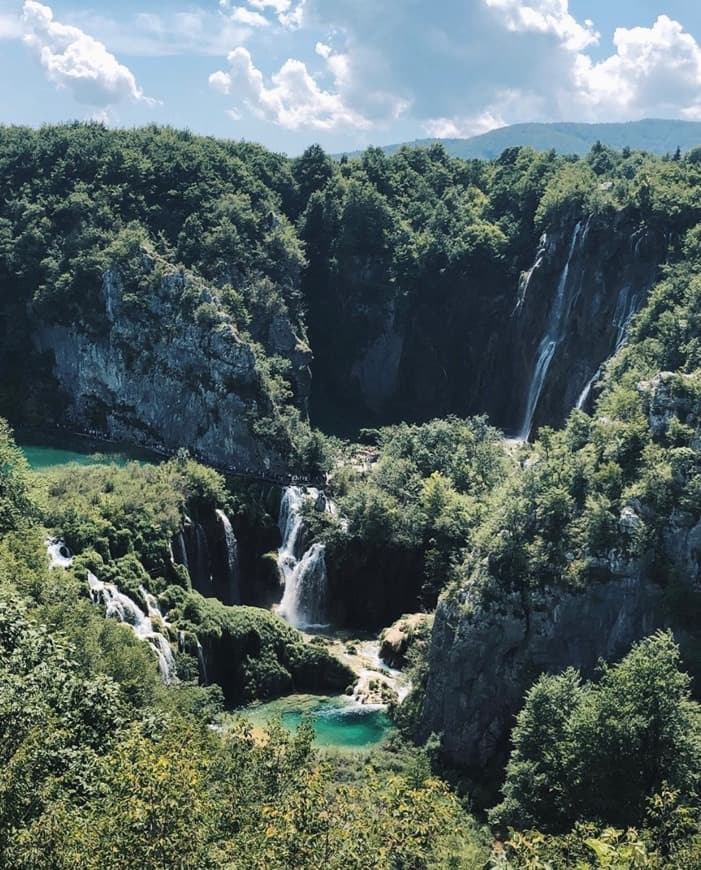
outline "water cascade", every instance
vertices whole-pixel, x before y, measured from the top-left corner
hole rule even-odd
[[[71,567],[73,563],[73,558],[71,553],[65,542],[59,539],[48,539],[46,542],[47,552],[50,562],[50,568],[61,568],[65,569]]]
[[[303,528],[302,509],[306,499],[318,504],[323,497],[317,489],[310,487],[305,490],[296,486],[289,486],[284,492],[280,509],[279,526],[282,537],[282,543],[278,552],[278,561],[284,581],[284,592],[278,611],[283,618],[296,627],[306,627],[323,624],[326,618],[327,596],[327,579],[324,544],[316,543],[303,552]],[[335,508],[330,500],[324,499],[324,510],[332,514]]]
[[[194,638],[199,670],[199,675],[200,683],[205,686],[209,683],[205,656],[203,647],[196,635],[190,635]],[[186,633],[182,630],[178,630],[178,648],[180,652],[187,653],[191,651],[191,644],[188,643]]]
[[[517,302],[513,314],[519,313],[525,302],[532,278],[542,265],[547,250],[548,240],[547,234],[543,233],[540,239],[535,259],[531,268],[522,274],[519,283]]]
[[[157,630],[160,624],[167,628],[168,624],[160,612],[155,597],[140,586],[140,591],[147,605],[146,613],[130,598],[119,590],[115,585],[101,581],[89,570],[87,576],[90,589],[90,596],[93,604],[104,604],[107,618],[114,618],[130,626],[139,639],[149,642],[154,648],[158,656],[159,668],[164,683],[169,684],[175,677],[175,663],[172,650],[166,636]]]
[[[643,293],[627,285],[621,289],[617,298],[612,324],[616,331],[616,339],[613,354],[617,353],[623,344],[626,336],[628,327],[633,316],[638,311],[643,300]],[[594,384],[600,375],[601,367],[598,367],[581,392],[576,404],[577,409],[582,410],[588,401]]]
[[[234,604],[240,604],[241,600],[239,578],[239,569],[238,544],[233,529],[229,520],[225,513],[221,510],[217,508],[216,515],[218,522],[222,525],[226,550],[226,560],[229,588],[229,603]]]
[[[545,334],[539,345],[533,374],[531,378],[524,417],[518,440],[527,441],[531,432],[534,417],[545,383],[546,377],[556,351],[563,337],[569,306],[565,305],[568,280],[571,262],[582,233],[582,225],[579,221],[575,227],[568,253],[567,259],[560,276],[554,300],[551,307]],[[588,230],[588,223],[584,233]]]

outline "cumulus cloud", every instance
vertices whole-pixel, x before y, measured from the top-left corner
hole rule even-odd
[[[489,109],[475,116],[466,118],[455,117],[449,118],[433,118],[425,122],[423,126],[425,131],[430,137],[439,138],[465,138],[475,136],[506,125],[502,116]]]
[[[688,118],[701,118],[701,49],[693,36],[685,32],[681,24],[662,14],[651,27],[619,28],[614,33],[615,54],[598,63],[593,63],[587,55],[579,55],[576,64],[576,85],[582,104],[591,114],[607,117],[611,116],[632,117],[643,115],[666,115],[679,113]]]
[[[284,28],[290,30],[296,30],[302,25],[305,0],[299,0],[295,3],[291,0],[247,0],[248,6],[237,5],[236,0],[219,0],[219,6],[222,11],[229,15],[232,21],[256,27],[266,26],[276,20]],[[273,17],[265,17],[269,14]]]
[[[55,20],[52,9],[34,0],[26,0],[23,7],[23,41],[36,53],[48,79],[59,87],[69,90],[78,101],[95,106],[104,106],[126,100],[154,105],[155,101],[145,96],[131,71],[117,60],[103,44],[76,27],[65,25]]]
[[[248,8],[239,6],[235,7],[231,10],[231,18],[234,22],[253,27],[266,27],[269,23],[268,19],[259,13]]]
[[[652,26],[616,30],[611,56],[595,62],[588,52],[602,41],[593,21],[577,19],[566,0],[445,0],[440,4],[379,4],[374,0],[305,0],[304,27],[334,35],[334,44],[343,45],[337,56],[344,58],[340,92],[347,107],[378,124],[390,117],[392,105],[411,105],[411,117],[433,136],[467,136],[507,123],[537,120],[611,120],[630,119],[652,115],[701,117],[701,82],[698,45],[679,23],[661,15]],[[315,51],[323,57],[329,40],[322,40]]]
[[[581,24],[569,13],[568,0],[531,0],[527,3],[520,0],[485,0],[486,5],[502,16],[502,20],[508,29],[515,32],[531,32],[555,35],[568,49],[580,50],[599,41],[599,34],[594,30],[593,23],[588,20]]]
[[[269,8],[271,8],[275,13],[280,14],[288,11],[292,4],[290,0],[248,0],[249,5],[254,8],[262,10]]]
[[[218,92],[233,95],[258,117],[292,130],[308,129],[331,130],[342,128],[363,129],[369,127],[369,120],[346,105],[338,92],[324,90],[310,74],[305,64],[299,60],[288,59],[277,72],[271,76],[270,84],[266,84],[264,74],[254,65],[251,55],[247,49],[239,47],[228,55],[229,71],[217,71],[209,77],[210,86]]]

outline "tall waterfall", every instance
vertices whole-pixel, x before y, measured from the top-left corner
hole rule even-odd
[[[106,608],[106,618],[114,618],[130,626],[139,639],[149,642],[154,648],[158,656],[159,668],[164,683],[169,684],[175,677],[175,662],[172,650],[166,636],[156,629],[159,624],[167,626],[167,622],[162,615],[155,598],[141,586],[139,590],[146,603],[147,609],[146,613],[130,598],[119,590],[115,585],[101,581],[89,570],[87,574],[91,599],[94,604],[103,604]]]
[[[241,600],[239,578],[239,569],[238,544],[233,529],[229,520],[225,513],[221,510],[217,508],[216,513],[218,521],[223,527],[226,550],[226,559],[229,578],[229,599],[231,604],[238,604]]]
[[[284,580],[284,592],[278,611],[283,618],[296,627],[300,627],[323,624],[326,618],[327,598],[327,577],[324,544],[315,543],[303,553],[303,521],[301,513],[306,499],[316,503],[323,497],[317,489],[310,487],[305,490],[295,485],[285,489],[281,504],[279,520],[282,542],[278,552],[278,561]],[[333,504],[328,500],[324,500],[324,511],[333,512]]]
[[[643,299],[643,294],[629,285],[624,285],[619,292],[613,316],[612,324],[616,331],[616,339],[613,351],[613,355],[620,349],[624,342],[631,319],[638,310]],[[589,399],[593,385],[601,373],[601,367],[598,367],[590,378],[580,394],[576,404],[577,409],[582,410]]]
[[[540,342],[533,374],[531,378],[524,417],[519,436],[519,440],[527,441],[531,432],[534,417],[545,383],[546,377],[556,351],[562,339],[569,306],[565,305],[568,280],[571,262],[582,232],[582,225],[579,221],[575,227],[571,241],[566,262],[561,273],[553,303],[551,307],[545,334]]]

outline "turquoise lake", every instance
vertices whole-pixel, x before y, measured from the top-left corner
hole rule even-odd
[[[44,439],[40,436],[25,436],[19,431],[16,435],[16,442],[33,470],[41,470],[73,463],[85,466],[100,464],[109,464],[124,465],[130,461],[156,461],[158,457],[151,453],[102,442],[87,438],[71,437],[52,437]]]
[[[353,751],[368,750],[382,742],[393,731],[394,727],[384,709],[376,707],[365,707],[352,703],[347,698],[334,698],[304,695],[297,695],[253,706],[237,713],[248,719],[255,728],[261,728],[272,719],[279,715],[284,727],[292,732],[306,716],[314,727],[316,745],[320,747],[335,748]]]

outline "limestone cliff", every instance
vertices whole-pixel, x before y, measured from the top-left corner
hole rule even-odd
[[[320,418],[329,416],[329,407],[337,403],[336,416],[345,420],[350,415],[358,425],[401,420],[424,420],[451,413],[465,415],[488,413],[493,423],[511,433],[520,433],[541,347],[560,292],[563,298],[557,336],[534,410],[533,424],[559,424],[578,402],[585,403],[602,364],[622,342],[629,319],[644,303],[666,255],[666,240],[626,211],[578,217],[566,214],[513,258],[473,265],[470,270],[431,275],[432,292],[409,291],[390,275],[384,260],[361,262],[341,284],[329,286],[322,301],[311,303],[312,335],[315,353],[314,388]]]
[[[552,589],[537,593],[512,593],[497,602],[485,603],[472,602],[469,591],[461,600],[441,600],[436,613],[430,651],[429,674],[421,730],[423,739],[434,732],[442,735],[444,752],[452,764],[473,771],[504,762],[508,748],[508,737],[526,691],[542,672],[557,673],[572,665],[591,675],[599,658],[614,659],[627,652],[633,642],[649,634],[664,621],[661,604],[662,590],[631,567],[581,592]]]
[[[35,319],[32,338],[38,351],[48,355],[63,404],[59,423],[114,439],[160,447],[172,452],[184,446],[209,463],[236,469],[280,473],[287,470],[289,446],[284,427],[278,426],[275,438],[253,427],[263,419],[276,419],[277,408],[260,368],[260,351],[243,337],[220,303],[216,292],[184,271],[157,264],[145,254],[142,269],[149,288],[138,294],[125,282],[118,266],[104,273],[97,306],[89,326],[79,321],[69,324],[48,320],[45,316]],[[306,404],[310,353],[294,331],[293,325],[278,315],[268,327],[269,352],[289,359],[303,408]]]
[[[543,586],[516,573],[498,586],[476,570],[442,597],[437,608],[430,650],[425,698],[418,731],[423,740],[434,732],[441,735],[446,756],[452,764],[472,772],[499,769],[508,754],[508,738],[526,692],[541,673],[558,673],[571,665],[590,677],[599,659],[614,660],[625,654],[633,644],[660,628],[672,628],[691,672],[696,675],[699,590],[701,582],[701,518],[697,504],[689,498],[655,508],[648,495],[641,494],[621,505],[608,549],[594,553],[586,548],[579,554],[586,566],[577,585],[569,585],[563,576]],[[694,450],[698,450],[701,427],[701,383],[697,374],[663,372],[637,385],[654,443],[667,443],[682,427]],[[612,422],[603,416],[599,421],[604,428]],[[647,542],[636,551],[632,541]],[[680,454],[691,455],[689,448],[680,448]]]

